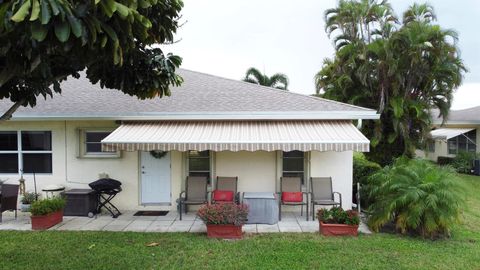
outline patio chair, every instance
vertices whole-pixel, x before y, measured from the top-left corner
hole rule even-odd
[[[312,215],[312,219],[315,220],[315,205],[330,206],[338,206],[342,207],[342,197],[341,193],[333,191],[332,184],[332,177],[311,177],[311,193]],[[335,194],[339,195],[339,202],[335,201]]]
[[[239,199],[239,194],[237,190],[238,177],[229,177],[217,176],[216,183],[216,187],[212,194],[212,200],[211,198],[212,203],[225,202],[238,203]]]
[[[184,209],[185,213],[187,213],[187,205],[200,205],[208,203],[208,193],[207,189],[208,181],[207,177],[203,176],[187,176],[186,183],[186,190],[181,192],[179,196],[179,204],[180,220],[182,220],[182,210]]]
[[[19,185],[7,184],[3,184],[1,185],[0,194],[0,224],[2,221],[2,213],[7,210],[11,211],[15,211],[15,220],[17,217],[17,207],[18,197]]]
[[[303,217],[303,210],[304,204],[306,207],[306,220],[308,221],[309,212],[308,211],[308,192],[302,192],[301,185],[302,187],[302,182],[300,177],[280,177],[280,191],[279,198],[280,196],[279,207],[279,220],[281,220],[282,209],[282,205],[301,206],[301,214]]]

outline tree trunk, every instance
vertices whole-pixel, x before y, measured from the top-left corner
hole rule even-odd
[[[0,123],[4,122],[10,119],[15,111],[27,100],[23,99],[22,100],[15,102],[0,118]]]

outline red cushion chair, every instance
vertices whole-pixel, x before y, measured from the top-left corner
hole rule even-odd
[[[285,202],[302,202],[303,200],[303,193],[301,192],[282,192],[282,201]]]
[[[216,202],[233,202],[234,200],[234,192],[229,190],[217,190],[213,191],[213,200]]]

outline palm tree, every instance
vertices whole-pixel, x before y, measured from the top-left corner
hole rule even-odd
[[[323,89],[324,97],[361,106],[378,109],[381,121],[364,123],[364,132],[372,141],[373,151],[369,153],[369,157],[382,164],[390,163],[394,157],[402,155],[413,156],[414,150],[427,141],[431,122],[429,111],[438,108],[441,116],[447,118],[454,90],[461,84],[463,72],[466,70],[459,56],[456,43],[458,34],[451,30],[445,30],[434,24],[436,18],[432,7],[427,5],[413,5],[404,14],[402,24],[395,17],[387,1],[378,2],[373,0],[340,0],[338,8],[325,11],[326,30],[333,38],[336,49],[335,58],[324,60],[322,69],[314,76],[318,94]]]
[[[243,81],[269,87],[277,88],[278,89],[287,90],[289,81],[287,76],[284,74],[280,73],[276,73],[270,77],[267,75],[259,71],[258,69],[252,67],[247,70],[247,71],[243,80]]]

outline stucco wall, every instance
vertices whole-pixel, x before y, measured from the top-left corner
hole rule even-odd
[[[340,192],[342,195],[342,205],[344,209],[351,209],[352,205],[352,196],[353,174],[352,170],[353,162],[353,151],[337,152],[322,152],[312,151],[310,157],[311,166],[310,167],[310,173],[311,177],[332,177],[333,187],[333,191]]]
[[[238,188],[239,192],[253,191],[264,192],[276,192],[276,181],[277,177],[276,172],[277,163],[276,152],[267,152],[263,151],[255,152],[248,152],[244,151],[238,152],[217,152],[215,155],[215,176],[239,176]]]
[[[122,151],[120,158],[79,158],[78,149],[80,143],[79,134],[79,129],[98,128],[113,128],[117,126],[114,121],[56,121],[34,122],[11,122],[0,124],[0,130],[48,130],[52,132],[52,150],[53,174],[40,174],[36,177],[38,190],[49,184],[58,184],[63,185],[67,188],[88,188],[88,183],[98,179],[99,173],[107,173],[110,177],[121,181],[123,190],[113,201],[118,208],[125,210],[156,209],[174,210],[179,193],[184,189],[186,173],[186,153],[175,151],[171,152],[171,206],[140,206],[139,193],[140,180],[139,169],[139,153]],[[282,160],[280,152],[245,152],[225,152],[212,153],[212,176],[239,176],[239,192],[254,191],[274,192],[278,191]],[[351,208],[352,160],[352,152],[314,152],[306,155],[306,177],[313,176],[333,176],[334,190],[342,193],[344,208]],[[0,179],[6,180],[10,183],[17,183],[19,174],[0,174]],[[25,174],[27,191],[34,191],[33,178],[31,174]],[[299,211],[297,207],[290,210]],[[307,165],[310,158],[311,164]]]

